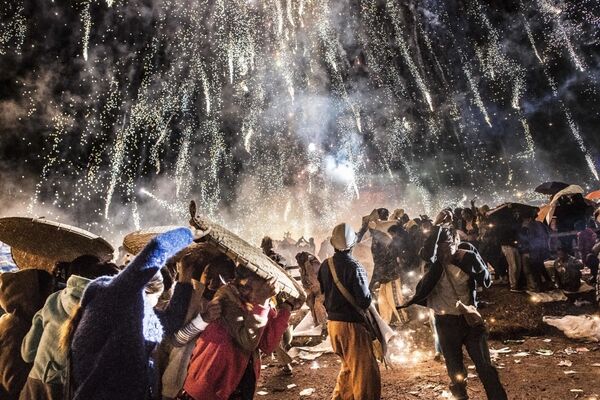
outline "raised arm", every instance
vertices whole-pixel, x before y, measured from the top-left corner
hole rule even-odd
[[[136,293],[144,287],[160,269],[170,257],[174,255],[180,250],[192,243],[193,237],[191,229],[181,227],[161,234],[152,239],[140,253],[132,260],[128,266],[113,279],[109,285],[111,288],[121,289],[126,292],[132,293]]]
[[[184,324],[187,311],[192,295],[193,289],[192,284],[188,282],[180,282],[182,281],[176,283],[174,292],[165,310],[163,311],[156,311],[156,313],[162,323],[165,333],[169,334],[173,333],[182,327]]]

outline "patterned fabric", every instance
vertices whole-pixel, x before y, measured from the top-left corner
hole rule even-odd
[[[192,321],[184,327],[175,333],[175,342],[181,346],[185,345],[198,336],[208,325],[202,318],[199,313]]]

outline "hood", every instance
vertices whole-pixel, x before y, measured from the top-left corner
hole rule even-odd
[[[0,274],[0,305],[6,312],[30,318],[44,305],[46,299],[51,292],[52,286],[52,277],[46,270],[30,269]]]
[[[79,304],[82,297],[85,289],[92,280],[76,275],[71,275],[67,281],[67,287],[61,291],[60,298],[61,303],[63,307],[68,314],[71,314],[72,310]]]

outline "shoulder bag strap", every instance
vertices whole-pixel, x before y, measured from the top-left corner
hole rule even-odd
[[[343,285],[339,280],[335,267],[334,262],[332,256],[328,260],[328,265],[335,284],[338,289],[347,301],[362,315],[364,312],[357,304],[354,298],[350,293]]]

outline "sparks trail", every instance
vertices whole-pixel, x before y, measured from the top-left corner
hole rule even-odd
[[[599,116],[579,110],[595,108],[598,49],[594,43],[598,6],[586,1],[578,5],[540,0],[532,3],[520,2],[516,10],[497,9],[484,2],[472,2],[464,6],[441,2],[422,3],[306,1],[165,1],[148,8],[135,2],[85,1],[77,6],[48,2],[26,15],[20,1],[0,12],[0,58],[9,66],[2,95],[0,125],[6,144],[15,138],[37,161],[23,167],[39,181],[31,203],[55,204],[59,207],[85,207],[84,217],[111,230],[121,212],[135,213],[142,222],[147,211],[133,188],[144,186],[176,206],[193,194],[209,215],[225,208],[241,225],[250,224],[249,209],[276,225],[275,215],[283,215],[287,202],[278,202],[275,214],[265,209],[266,199],[293,194],[299,196],[288,217],[298,226],[308,226],[321,219],[338,220],[340,208],[347,208],[379,187],[397,186],[402,192],[415,193],[425,209],[431,210],[467,191],[477,193],[502,181],[497,193],[508,197],[533,183],[527,171],[556,170],[555,159],[546,168],[543,155],[557,150],[553,146],[567,136],[570,155],[560,160],[574,170],[583,165],[589,170],[586,182],[597,181],[596,142],[592,136]],[[554,118],[548,106],[558,105],[566,122],[562,131],[547,132],[547,120]],[[340,170],[327,167],[329,157],[342,163],[348,180],[339,179]],[[7,151],[7,161],[12,166],[21,164],[22,153]],[[573,80],[577,93],[558,91],[565,80]],[[318,157],[308,149],[311,142],[319,150]],[[60,32],[35,27],[63,27]],[[467,160],[477,153],[477,164]]]

